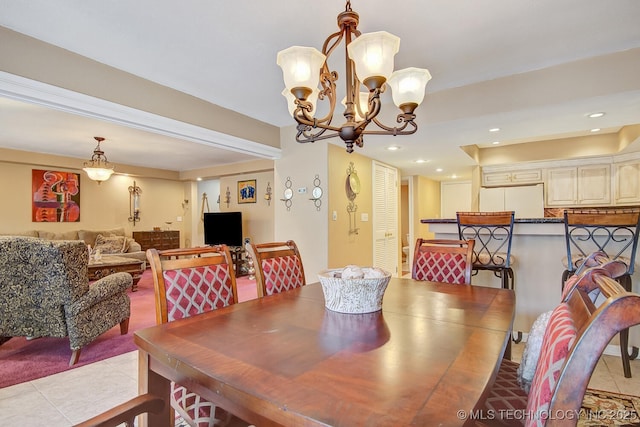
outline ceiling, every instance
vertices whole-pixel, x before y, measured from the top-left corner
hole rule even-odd
[[[396,69],[412,66],[428,68],[433,76],[423,105],[417,109],[419,130],[415,135],[398,137],[366,136],[362,154],[398,167],[404,175],[422,175],[438,179],[466,176],[475,162],[458,147],[465,145],[490,146],[494,140],[502,145],[590,134],[592,128],[602,128],[601,132],[614,132],[626,125],[640,123],[640,80],[636,71],[630,79],[629,67],[637,67],[639,60],[629,60],[628,51],[640,48],[640,2],[633,0],[606,2],[599,0],[407,0],[397,3],[380,0],[353,0],[352,7],[360,16],[360,32],[385,30],[401,37],[400,52],[395,56]],[[132,2],[61,0],[0,0],[0,25],[10,29],[279,127],[292,125],[282,93],[282,75],[274,60],[278,51],[295,44],[320,48],[326,37],[337,29],[335,16],[345,8],[343,0],[204,1],[139,0]],[[0,97],[0,147],[45,152],[86,159],[91,155],[94,134],[108,138],[103,147],[111,162],[183,171],[254,159],[254,155],[219,148],[37,105]],[[383,108],[385,123],[391,124],[397,111],[391,102]],[[596,110],[607,112],[600,120],[585,117]],[[335,60],[337,73],[344,74],[343,64]],[[393,153],[385,150],[390,144],[401,148]],[[488,129],[497,127],[502,130],[492,133]]]

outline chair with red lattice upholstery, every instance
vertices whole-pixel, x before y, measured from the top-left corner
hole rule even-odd
[[[285,242],[276,242],[246,245],[253,260],[255,272],[258,297],[268,296],[284,291],[303,286],[306,284],[303,266],[300,253],[294,241],[290,240]]]
[[[589,282],[576,285],[572,288],[563,302],[552,311],[544,333],[540,354],[529,392],[525,392],[517,381],[518,364],[507,360],[503,360],[492,388],[488,392],[485,402],[485,419],[476,425],[508,425],[543,426],[547,427],[568,425],[575,426],[585,393],[594,369],[610,340],[620,331],[640,323],[640,295],[626,291],[621,285],[609,276],[610,272],[603,268],[594,268],[587,271],[581,280]],[[597,308],[588,294],[589,289],[598,291],[606,298]]]
[[[238,302],[235,276],[232,259],[228,248],[224,245],[206,247],[164,250],[148,249],[147,255],[153,275],[156,301],[156,320],[158,324],[170,322],[228,306]],[[180,385],[171,382],[171,406],[177,412],[192,426],[204,427],[223,426],[237,423],[238,419],[226,411]]]
[[[436,239],[430,240],[418,238],[416,242],[412,271],[412,278],[416,280],[422,280],[456,284],[471,284],[471,279],[473,251],[475,240],[456,240]]]

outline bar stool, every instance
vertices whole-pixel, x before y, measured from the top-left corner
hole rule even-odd
[[[604,253],[609,259],[623,261],[627,267],[627,272],[616,279],[628,293],[632,291],[632,276],[634,272],[636,255],[640,230],[640,209],[566,209],[564,213],[564,219],[565,239],[567,255],[563,259],[564,271],[562,277],[562,289],[568,278],[575,274],[576,270],[581,266],[590,253],[598,251]],[[628,329],[624,329],[620,334],[621,355],[625,377],[630,378],[631,374],[629,360],[638,357],[639,351],[638,347],[633,346],[630,354],[628,347]]]
[[[479,270],[485,270],[492,271],[496,277],[501,278],[501,284],[504,289],[514,289],[514,276],[512,266],[514,259],[511,252],[514,218],[514,211],[499,211],[497,212],[457,212],[457,221],[460,240],[475,240],[473,263],[473,274],[476,275]]]

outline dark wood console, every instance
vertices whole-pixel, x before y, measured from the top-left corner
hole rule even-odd
[[[178,231],[165,230],[167,231],[135,231],[131,234],[134,240],[141,245],[143,251],[152,248],[159,250],[176,249],[180,247],[180,235]]]

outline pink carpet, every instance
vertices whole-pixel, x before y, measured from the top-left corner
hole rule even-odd
[[[42,338],[29,341],[22,337],[13,338],[0,346],[0,388],[28,381],[61,372],[128,352],[136,350],[136,346],[133,342],[133,331],[155,325],[155,311],[153,281],[150,270],[146,270],[139,282],[137,292],[128,292],[131,299],[131,314],[128,334],[120,335],[119,326],[114,327],[99,337],[95,341],[83,348],[78,363],[72,367],[68,366],[71,353],[68,338]],[[250,280],[245,276],[237,279],[238,297],[240,302],[256,298],[257,294],[255,280]]]

